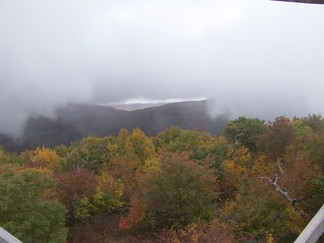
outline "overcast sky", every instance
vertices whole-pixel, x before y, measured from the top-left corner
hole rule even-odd
[[[267,0],[146,0],[51,0],[0,0],[0,131],[17,135],[28,114],[49,114],[57,107],[69,102],[116,103],[131,99],[169,99],[208,98],[213,100],[215,113],[230,112],[234,116],[243,115],[271,119],[278,115],[306,115],[310,113],[324,113],[324,5],[318,5],[275,2]]]

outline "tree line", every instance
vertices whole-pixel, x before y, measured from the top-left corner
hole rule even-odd
[[[10,153],[0,146],[0,226],[24,242],[137,242],[233,242],[255,240],[262,242],[293,242],[323,203],[324,185],[323,167],[324,155],[324,119],[319,115],[310,115],[302,118],[277,117],[274,121],[268,123],[257,118],[240,117],[227,123],[221,135],[217,136],[192,130],[184,130],[178,127],[170,128],[153,137],[148,137],[138,128],[131,131],[122,128],[117,136],[95,137],[87,137],[69,146],[62,145],[51,148],[42,147],[17,153]]]

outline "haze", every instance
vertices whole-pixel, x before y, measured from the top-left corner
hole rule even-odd
[[[0,132],[13,135],[19,134],[28,116],[41,114],[52,115],[54,109],[69,102],[102,104],[123,102],[127,100],[151,100],[207,98],[213,102],[212,114],[230,113],[232,117],[241,115],[271,119],[278,115],[301,116],[311,113],[323,113],[324,68],[324,6],[320,5],[297,4],[264,0],[215,0],[211,1],[155,0],[150,1],[132,0],[107,1],[65,0],[48,1],[40,0],[19,1],[15,0],[0,0]]]

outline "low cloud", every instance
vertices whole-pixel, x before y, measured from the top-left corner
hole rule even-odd
[[[131,1],[127,0],[115,1],[70,1],[12,0],[0,2],[0,110],[1,114],[0,131],[9,134],[19,134],[27,117],[31,114],[42,114],[51,115],[54,109],[69,102],[116,103],[140,97],[152,100],[177,99],[185,99],[195,97],[206,97],[212,100],[214,115],[226,112],[231,113],[233,117],[238,115],[257,116],[266,119],[271,119],[278,115],[304,115],[322,112],[324,82],[324,34],[322,30],[324,21],[323,6],[317,5],[292,4],[265,0],[252,0],[244,1],[234,0],[202,1]]]

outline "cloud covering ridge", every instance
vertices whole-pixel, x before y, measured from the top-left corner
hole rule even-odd
[[[150,100],[183,99],[194,97],[206,97],[213,100],[215,114],[230,111],[233,116],[241,115],[254,116],[270,119],[277,115],[306,115],[310,113],[323,113],[324,67],[324,23],[323,6],[317,5],[291,4],[261,0],[247,0],[185,1],[181,0],[169,1],[155,1],[134,0],[109,1],[61,0],[52,1],[32,0],[28,1],[13,0],[0,2],[0,131],[9,134],[19,134],[27,117],[31,114],[52,114],[54,109],[69,102],[116,103],[139,97],[143,97]]]

